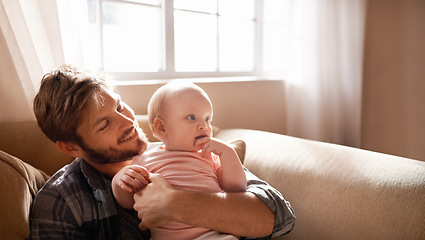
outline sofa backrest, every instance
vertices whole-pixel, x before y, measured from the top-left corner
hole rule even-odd
[[[0,150],[8,153],[43,171],[48,174],[51,175],[63,166],[72,161],[72,157],[68,156],[59,150],[54,143],[45,136],[35,121],[28,121],[26,122],[8,122],[0,123],[0,130],[1,134],[0,141]]]

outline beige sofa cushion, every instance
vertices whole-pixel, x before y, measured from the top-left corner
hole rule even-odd
[[[230,144],[235,150],[242,164],[243,163],[244,163],[245,156],[246,150],[246,143],[244,141],[240,140],[234,140],[230,142]]]
[[[7,216],[7,219],[2,219],[5,223],[0,225],[1,239],[29,239],[30,232],[29,225],[29,217],[32,201],[36,193],[43,185],[48,178],[46,174],[15,157],[0,150],[0,190],[1,194],[0,199],[0,216]]]
[[[381,240],[398,239],[425,239],[425,162],[332,144],[302,139],[265,132],[240,129],[221,130],[217,136],[223,140],[242,139],[246,144],[246,155],[244,163],[249,170],[278,189],[294,208],[297,219],[294,228],[290,234],[278,239],[309,239],[338,240],[377,239]]]

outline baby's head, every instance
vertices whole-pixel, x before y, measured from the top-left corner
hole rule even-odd
[[[211,123],[213,115],[213,110],[211,102],[208,96],[202,88],[192,83],[178,81],[169,83],[159,88],[153,95],[148,105],[148,112],[149,122],[154,136],[163,142],[167,150],[188,151],[196,152],[202,148],[199,144],[199,139],[206,137],[212,138],[212,130]]]

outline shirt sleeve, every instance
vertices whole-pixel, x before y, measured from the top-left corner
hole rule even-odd
[[[271,237],[275,237],[284,235],[288,233],[293,229],[295,220],[295,215],[293,210],[289,202],[284,199],[280,192],[273,188],[266,182],[260,179],[250,172],[245,167],[245,171],[247,179],[247,187],[246,191],[255,194],[259,198],[274,212],[275,216],[275,222],[273,231]]]

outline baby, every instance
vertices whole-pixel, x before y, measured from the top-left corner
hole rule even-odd
[[[137,166],[144,166],[149,172],[161,174],[175,188],[181,190],[209,192],[240,192],[246,190],[246,179],[243,167],[234,149],[226,143],[212,137],[213,133],[211,123],[213,115],[213,107],[208,95],[199,87],[193,83],[181,82],[173,82],[160,87],[153,95],[148,106],[148,116],[153,135],[160,140],[162,144],[150,147],[146,152],[132,161],[134,165],[123,169],[115,175],[112,185],[114,195],[118,203],[125,208],[130,208],[134,205],[133,194],[144,187],[147,182],[145,180],[137,181],[132,177],[137,170]],[[223,234],[207,229],[189,226],[179,222],[172,222],[166,225],[156,228],[150,229],[153,240],[158,239],[238,239],[234,236]]]

